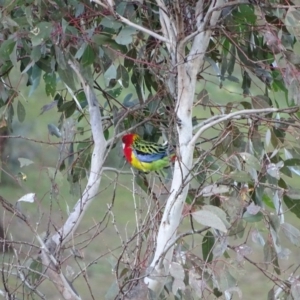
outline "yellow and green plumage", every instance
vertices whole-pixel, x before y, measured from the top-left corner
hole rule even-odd
[[[170,162],[175,160],[175,153],[169,150],[169,145],[162,145],[155,143],[142,140],[138,134],[127,134],[122,137],[124,155],[127,161],[135,168],[143,172],[156,171],[168,166],[169,166]]]

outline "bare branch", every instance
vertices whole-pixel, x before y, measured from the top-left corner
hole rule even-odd
[[[73,235],[89,205],[98,193],[106,148],[106,141],[103,134],[102,121],[98,102],[96,96],[89,83],[83,78],[77,65],[71,61],[68,62],[77,75],[82,85],[89,105],[90,121],[94,144],[94,148],[91,161],[91,168],[90,173],[86,187],[81,197],[77,202],[72,212],[69,216],[64,225],[44,244],[37,234],[36,235],[41,245],[41,251],[40,255],[43,265],[46,266],[46,272],[55,286],[64,298],[70,300],[79,300],[80,298],[62,273],[53,254],[57,252]]]
[[[195,146],[197,140],[201,135],[203,132],[212,127],[215,125],[238,116],[256,114],[266,114],[274,112],[280,112],[293,113],[298,111],[300,107],[293,107],[289,108],[283,108],[279,109],[275,108],[255,109],[248,109],[234,112],[226,115],[221,115],[216,121],[216,115],[211,118],[205,121],[205,125],[200,128],[195,134],[193,138],[190,142],[190,146]]]
[[[77,75],[83,87],[89,105],[90,121],[94,143],[94,148],[91,163],[91,169],[89,179],[81,198],[78,201],[69,217],[64,225],[52,238],[56,245],[62,246],[64,244],[71,238],[86,210],[91,201],[97,193],[99,188],[104,156],[106,148],[106,141],[103,134],[102,123],[99,107],[95,93],[87,82],[82,76],[78,67],[71,61],[68,62]]]
[[[166,38],[170,41],[170,44],[167,44],[168,49],[171,54],[171,50],[175,48],[176,43],[177,29],[175,25],[174,20],[171,20],[172,16],[168,14],[168,10],[163,0],[156,0],[156,2],[159,8],[160,17],[160,21],[162,28],[163,33]]]
[[[116,16],[116,19],[134,28],[152,36],[157,39],[163,42],[167,43],[171,43],[172,42],[168,39],[148,29],[144,27],[139,25],[132,22],[126,18],[117,13],[118,12],[113,11],[113,8],[112,6],[109,7],[103,3],[99,0],[92,0],[92,2],[94,2],[108,9],[112,10],[114,15]]]

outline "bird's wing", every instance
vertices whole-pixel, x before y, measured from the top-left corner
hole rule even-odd
[[[142,162],[149,163],[156,161],[165,157],[168,156],[168,148],[169,147],[160,145],[153,143],[142,141],[143,142],[134,143],[133,147],[133,151],[137,159]]]
[[[165,157],[167,155],[164,153],[156,153],[150,154],[142,152],[139,151],[134,149],[133,152],[136,157],[140,162],[149,163],[156,161]]]

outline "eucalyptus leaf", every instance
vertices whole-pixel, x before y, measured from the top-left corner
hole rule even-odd
[[[265,241],[261,233],[256,229],[254,229],[251,233],[252,241],[255,243],[261,245],[259,246],[263,246],[265,245]]]
[[[58,69],[57,72],[61,80],[73,90],[75,91],[76,89],[74,75],[73,70],[67,65],[65,69],[61,69],[58,65]]]
[[[53,71],[53,73],[45,73],[43,76],[43,78],[45,82],[45,89],[47,96],[54,96],[56,92],[56,75]]]
[[[290,243],[292,243],[297,246],[300,246],[300,230],[297,229],[297,228],[290,224],[286,223],[285,223],[281,225],[281,228],[286,237],[292,242]]]
[[[214,236],[211,231],[207,231],[207,232],[203,238],[202,243],[202,248],[203,260],[207,262],[211,262],[213,259],[213,254],[212,250],[215,244],[215,240]]]
[[[206,210],[211,212],[219,217],[228,229],[230,227],[230,223],[227,220],[227,216],[225,212],[225,211],[218,207],[213,205],[204,205],[203,207],[202,205],[202,210]]]
[[[40,280],[42,276],[43,269],[43,265],[40,259],[41,258],[36,258],[38,259],[33,259],[32,262],[29,267],[29,271],[28,275],[32,284],[34,284]]]
[[[81,61],[83,67],[86,67],[94,63],[95,59],[95,53],[93,48],[89,45],[87,45],[84,51],[82,56]]]
[[[244,171],[240,171],[236,170],[238,171],[234,171],[228,174],[228,177],[238,182],[251,182],[253,181],[252,178],[249,173],[248,173]]]
[[[33,48],[34,47],[41,44],[46,42],[50,37],[50,35],[52,31],[52,24],[48,22],[39,22],[31,31],[30,36],[32,44]]]
[[[300,200],[300,189],[293,189],[289,188],[285,193],[288,197],[294,200]]]
[[[18,202],[21,202],[34,203],[36,199],[36,194],[34,193],[29,193],[25,195],[18,199]]]
[[[110,81],[110,80],[115,79],[116,79],[117,75],[117,71],[116,67],[112,64],[106,71],[104,74],[105,82],[106,86],[108,86]]]
[[[118,44],[124,45],[128,45],[128,44],[132,43],[133,37],[133,35],[135,35],[137,31],[134,27],[128,26],[124,26],[117,36],[115,40]]]
[[[32,83],[28,96],[29,97],[31,97],[34,92],[38,87],[39,86],[41,77],[42,71],[37,65],[34,65],[32,68],[32,73],[31,77]]]
[[[298,280],[294,280],[294,281],[291,286],[291,293],[293,297],[293,299],[300,299],[300,282]]]
[[[203,293],[205,288],[205,284],[204,283],[200,278],[201,278],[197,272],[196,273],[195,269],[191,269],[190,268],[188,277],[189,279],[189,284],[192,288],[195,293],[195,294],[198,299],[202,299]]]
[[[249,153],[245,152],[238,153],[246,164],[252,167],[256,170],[258,171],[261,170],[261,166],[259,160],[253,155]]]
[[[61,133],[58,127],[53,124],[48,124],[48,131],[50,135],[53,135],[59,138],[61,137]]]
[[[21,123],[25,120],[26,112],[24,106],[21,101],[18,101],[17,106],[17,114],[19,122],[21,122]]]
[[[171,262],[170,267],[170,275],[176,279],[184,280],[185,277],[184,270],[181,264],[180,264],[176,262]]]
[[[31,160],[26,158],[19,157],[18,160],[20,163],[20,168],[27,166],[30,166],[28,165],[35,163]]]
[[[117,69],[117,79],[121,79],[121,80],[123,87],[128,88],[129,84],[129,75],[126,69],[123,65],[120,64]]]
[[[217,215],[209,211],[201,210],[198,211],[194,212],[193,211],[192,215],[195,220],[199,223],[205,226],[208,226],[219,230],[226,233],[227,231],[226,225],[224,223]]]
[[[198,196],[209,197],[213,195],[221,194],[226,193],[230,191],[230,187],[228,185],[212,184],[214,185],[209,185],[203,188],[198,195]]]
[[[243,220],[247,221],[249,223],[255,223],[260,222],[263,218],[263,214],[260,212],[259,212],[256,214],[255,215],[251,214],[247,211],[243,214]]]
[[[209,103],[209,95],[207,90],[206,89],[202,89],[204,90],[201,90],[199,94],[197,96],[197,100],[199,100],[201,104],[205,106],[206,105]]]

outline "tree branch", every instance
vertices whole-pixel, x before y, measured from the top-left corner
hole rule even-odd
[[[170,43],[166,45],[170,53],[175,48],[176,44],[177,29],[175,25],[174,20],[172,20],[172,16],[168,14],[168,10],[163,0],[156,0],[156,2],[159,8],[160,16],[160,21],[162,28],[163,33],[166,38],[170,41]]]
[[[112,6],[109,6],[109,7],[103,3],[99,0],[92,0],[92,2],[94,2],[105,8],[110,9],[115,16],[117,20],[121,21],[121,22],[139,30],[145,33],[150,35],[159,40],[166,43],[170,43],[172,42],[168,39],[148,29],[144,27],[139,25],[132,22],[126,18],[122,16],[115,11],[114,10]]]
[[[79,67],[69,60],[68,62],[78,77],[82,85],[89,105],[90,121],[94,144],[94,148],[91,161],[91,169],[87,184],[82,196],[78,201],[63,227],[54,234],[51,240],[53,240],[57,246],[62,246],[71,238],[86,210],[91,201],[96,195],[99,188],[102,170],[104,156],[106,148],[106,141],[103,134],[102,123],[98,102],[95,94],[88,82],[83,78],[80,72]]]
[[[95,93],[87,81],[81,75],[78,65],[69,60],[69,64],[75,72],[81,83],[88,102],[91,128],[94,142],[94,148],[91,161],[91,169],[87,184],[81,197],[77,202],[73,210],[63,226],[44,243],[40,238],[41,250],[40,257],[44,266],[46,266],[46,272],[53,283],[65,300],[77,300],[81,299],[63,275],[58,265],[54,256],[67,241],[71,239],[89,205],[97,194],[99,189],[106,148],[106,141],[103,134],[102,121],[98,102]]]
[[[300,107],[293,107],[289,108],[279,108],[281,109],[274,108],[254,109],[249,109],[233,112],[229,114],[225,115],[221,115],[216,121],[216,115],[211,118],[205,121],[205,125],[202,126],[195,134],[193,138],[190,142],[190,146],[195,146],[197,140],[201,135],[203,132],[215,125],[238,116],[256,114],[266,114],[274,112],[278,112],[293,113],[298,111]]]
[[[150,289],[156,293],[156,298],[160,294],[166,279],[169,273],[169,267],[172,260],[174,244],[177,230],[182,218],[182,212],[188,191],[190,179],[190,171],[192,167],[194,145],[189,142],[193,139],[192,114],[193,102],[196,86],[196,75],[203,61],[204,57],[211,35],[211,30],[204,31],[204,24],[199,12],[196,21],[197,26],[196,31],[203,31],[195,35],[190,52],[186,55],[187,50],[182,42],[177,45],[170,45],[174,48],[169,49],[173,64],[175,59],[175,63],[169,67],[177,66],[177,89],[174,91],[175,83],[172,87],[168,81],[170,91],[176,100],[176,106],[175,110],[177,115],[178,123],[177,129],[179,142],[178,153],[178,158],[175,163],[173,178],[170,195],[167,201],[159,229],[157,239],[155,254],[150,266],[150,275],[144,280]],[[200,12],[201,10],[202,1],[198,0],[195,11]],[[180,33],[183,28],[176,28],[176,32]],[[157,0],[158,5],[161,0]],[[222,0],[217,0],[218,3]]]

